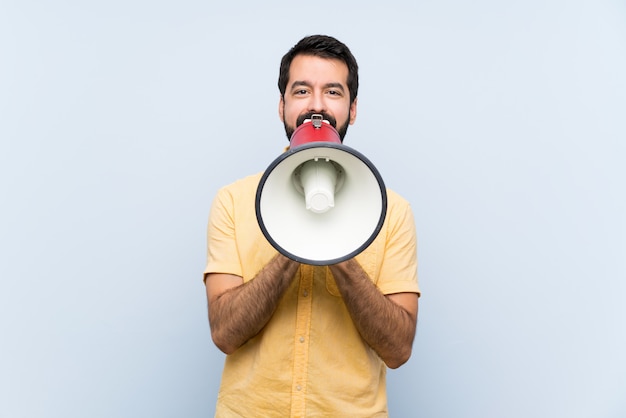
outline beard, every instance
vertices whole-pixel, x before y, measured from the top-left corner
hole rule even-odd
[[[324,112],[309,112],[299,116],[296,121],[296,126],[290,126],[285,120],[284,125],[287,138],[290,141],[295,129],[304,123],[304,120],[311,119],[313,114],[318,114],[322,115],[323,119],[328,121],[332,127],[336,129],[342,142],[347,132],[350,119],[350,115],[346,120],[341,126],[337,127],[337,122],[335,118],[328,114]]]

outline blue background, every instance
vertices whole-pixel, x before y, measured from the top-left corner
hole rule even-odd
[[[277,112],[279,94],[276,87],[279,58],[303,36],[318,33],[334,35],[349,45],[362,67],[358,117],[345,142],[373,160],[388,185],[410,200],[416,217],[419,242],[420,316],[413,357],[402,368],[389,372],[389,400],[392,417],[493,418],[626,417],[626,190],[626,2],[599,0],[319,2],[297,4],[285,1],[245,2],[111,0],[106,2],[1,0],[0,17],[0,417],[207,417],[213,414],[223,357],[210,340],[202,275],[206,252],[205,231],[210,203],[219,186],[266,168],[287,143]]]

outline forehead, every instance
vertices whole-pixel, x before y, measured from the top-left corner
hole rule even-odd
[[[333,58],[326,58],[310,55],[297,55],[292,61],[290,68],[288,86],[294,82],[299,81],[305,81],[311,83],[319,82],[324,83],[332,82],[346,85],[348,76],[348,67],[342,60]]]

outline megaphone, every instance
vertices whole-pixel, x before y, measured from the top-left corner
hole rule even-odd
[[[350,259],[360,253],[372,243],[380,231],[386,216],[387,198],[385,185],[377,169],[365,156],[353,149],[342,144],[338,132],[320,115],[313,115],[311,119],[301,124],[292,135],[289,149],[273,161],[263,173],[256,192],[255,206],[257,221],[264,236],[275,249],[292,260],[311,265],[331,265]]]

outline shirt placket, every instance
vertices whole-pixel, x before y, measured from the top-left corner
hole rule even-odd
[[[294,360],[292,390],[291,417],[305,417],[305,408],[309,346],[312,304],[313,276],[315,270],[313,266],[307,265],[300,265],[300,281],[298,293],[298,298],[296,318],[296,325],[294,337]]]

